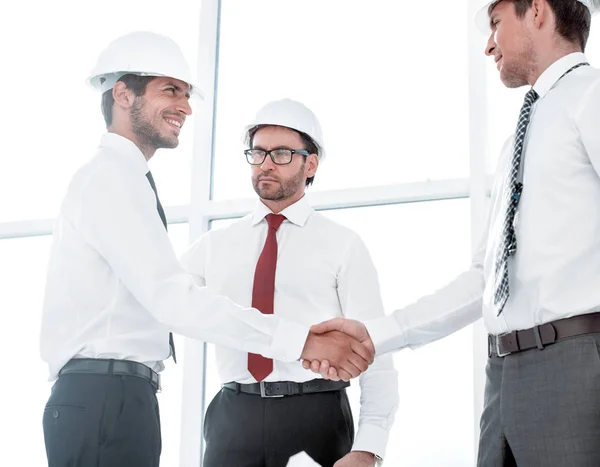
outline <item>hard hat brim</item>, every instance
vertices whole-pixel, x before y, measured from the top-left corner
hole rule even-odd
[[[94,89],[102,92],[102,93],[113,88],[115,83],[123,76],[127,74],[135,74],[141,76],[148,76],[165,77],[166,75],[156,73],[138,72],[126,71],[128,72],[110,73],[89,76],[86,80],[87,84]],[[195,98],[199,98],[201,100],[205,100],[205,95],[201,88],[194,83],[192,83],[187,80],[176,77],[170,77],[187,83],[191,87],[191,91],[190,95]],[[101,78],[108,78],[108,80],[103,83]]]
[[[474,20],[476,28],[484,35],[488,37],[491,33],[490,20],[488,13],[489,6],[495,3],[495,1],[489,1],[484,6],[479,9],[475,15]]]

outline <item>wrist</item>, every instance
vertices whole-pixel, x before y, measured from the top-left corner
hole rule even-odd
[[[370,452],[366,451],[355,450],[357,451],[351,451],[356,455],[366,460],[371,460],[376,461],[379,457],[374,454]]]

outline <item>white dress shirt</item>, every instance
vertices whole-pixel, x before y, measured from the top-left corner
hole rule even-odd
[[[600,70],[587,66],[579,67],[560,79],[565,72],[575,65],[587,61],[583,53],[572,53],[558,60],[543,72],[533,87],[540,97],[533,107],[523,151],[523,190],[515,221],[517,247],[516,254],[508,259],[510,295],[501,315],[497,316],[484,293],[485,285],[493,276],[493,253],[486,240],[500,217],[501,175],[497,176],[492,192],[488,222],[480,247],[474,256],[471,268],[442,289],[387,317],[367,324],[379,354],[406,346],[416,347],[444,337],[483,316],[487,330],[494,335],[528,328],[559,319],[600,310],[600,137]],[[513,150],[511,137],[504,146],[497,170],[498,174],[505,172]],[[518,115],[514,115],[516,128]]]
[[[129,359],[143,363],[158,371],[163,369],[162,360],[169,356],[168,332],[172,331],[189,337],[212,342],[286,361],[299,360],[308,332],[308,327],[273,316],[266,316],[254,309],[243,308],[209,288],[198,288],[191,276],[181,267],[157,211],[157,200],[146,176],[149,169],[143,154],[132,141],[109,132],[102,139],[96,155],[74,175],[56,222],[43,309],[41,337],[41,355],[49,365],[51,380],[55,379],[62,366],[73,357]]]
[[[309,326],[334,317],[343,316],[363,320],[384,316],[377,273],[366,247],[356,233],[313,210],[305,197],[281,212],[286,218],[277,231],[278,252],[275,283],[274,314],[304,326]],[[194,243],[181,259],[183,266],[196,277],[199,284],[208,286],[217,293],[228,296],[237,303],[247,306],[251,304],[255,268],[267,236],[267,223],[265,217],[271,212],[260,200],[254,212],[226,228],[210,231]],[[383,457],[398,402],[397,374],[390,355],[380,356],[360,378],[361,402],[358,430],[353,449],[367,451]],[[216,346],[216,355],[219,374],[222,382],[256,383],[247,368],[248,353],[222,346]],[[303,368],[300,362],[286,362],[274,361],[274,370],[264,381],[289,381],[302,382],[314,379],[316,374]]]

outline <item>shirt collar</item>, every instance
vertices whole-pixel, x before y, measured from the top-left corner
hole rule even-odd
[[[576,52],[567,55],[557,60],[542,73],[534,85],[533,88],[542,99],[554,86],[566,71],[579,63],[588,62],[584,54],[580,52]]]
[[[285,216],[287,220],[298,226],[303,227],[310,216],[315,211],[308,202],[308,201],[305,195],[301,199],[284,209],[280,214]],[[253,214],[252,223],[253,226],[261,222],[267,215],[273,212],[259,199]]]
[[[99,146],[110,149],[122,155],[126,156],[127,161],[133,166],[135,170],[145,175],[150,170],[144,155],[138,147],[130,140],[118,134],[107,132],[101,138]]]

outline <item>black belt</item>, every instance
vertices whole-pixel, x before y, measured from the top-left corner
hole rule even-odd
[[[243,384],[232,382],[224,384],[222,388],[248,394],[259,395],[264,398],[269,398],[289,396],[332,391],[338,391],[350,386],[350,382],[338,381],[333,381],[322,379],[315,379],[301,383],[285,381],[281,382],[264,382],[248,384]]]
[[[160,391],[160,376],[147,366],[138,362],[126,360],[104,359],[80,358],[76,358],[71,360],[59,371],[59,377],[63,375],[72,373],[95,374],[118,375],[123,375],[139,377],[145,379],[151,384],[155,391]]]
[[[600,312],[586,314],[558,320],[524,330],[516,331],[496,336],[492,335],[488,335],[488,356],[502,357],[522,351],[537,348],[541,350],[546,346],[564,339],[581,335],[596,333],[600,333]]]

